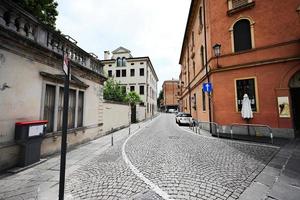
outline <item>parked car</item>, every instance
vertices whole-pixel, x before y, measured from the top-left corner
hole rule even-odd
[[[183,124],[187,124],[188,126],[191,122],[192,124],[192,118],[191,114],[187,113],[178,113],[175,118],[176,123],[180,125]]]

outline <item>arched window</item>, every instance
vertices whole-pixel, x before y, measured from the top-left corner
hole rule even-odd
[[[122,60],[119,56],[117,59],[117,64],[118,68],[120,66],[122,66]]]
[[[252,48],[251,33],[250,25],[250,21],[246,19],[241,19],[235,23],[233,27],[234,45],[234,51],[237,52],[245,50],[250,49]]]
[[[122,59],[122,66],[126,66],[126,58],[124,56]]]

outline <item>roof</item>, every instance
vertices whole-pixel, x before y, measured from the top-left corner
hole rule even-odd
[[[191,20],[192,16],[194,10],[193,9],[198,1],[199,0],[192,0],[191,3],[188,16],[186,26],[184,35],[182,45],[180,56],[179,63],[180,64],[182,60],[183,52],[185,44],[185,40],[186,41],[188,37],[188,33],[189,27],[191,23],[192,19]]]
[[[131,51],[121,46],[120,47],[116,49],[113,51],[112,52],[113,54],[120,53],[131,53]]]

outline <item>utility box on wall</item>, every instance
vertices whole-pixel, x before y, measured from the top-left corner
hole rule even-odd
[[[23,167],[34,163],[39,161],[40,159],[40,153],[42,138],[44,134],[45,130],[45,127],[48,122],[47,120],[39,120],[35,121],[31,121],[17,122],[15,125],[15,138],[16,142],[20,145],[20,156],[18,166]]]

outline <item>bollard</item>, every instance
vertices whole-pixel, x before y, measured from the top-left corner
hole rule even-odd
[[[113,132],[111,135],[111,146],[113,146]]]
[[[233,132],[232,127],[230,131],[231,137],[232,140],[233,138]]]
[[[272,145],[273,143],[273,135],[271,131],[270,136]]]

